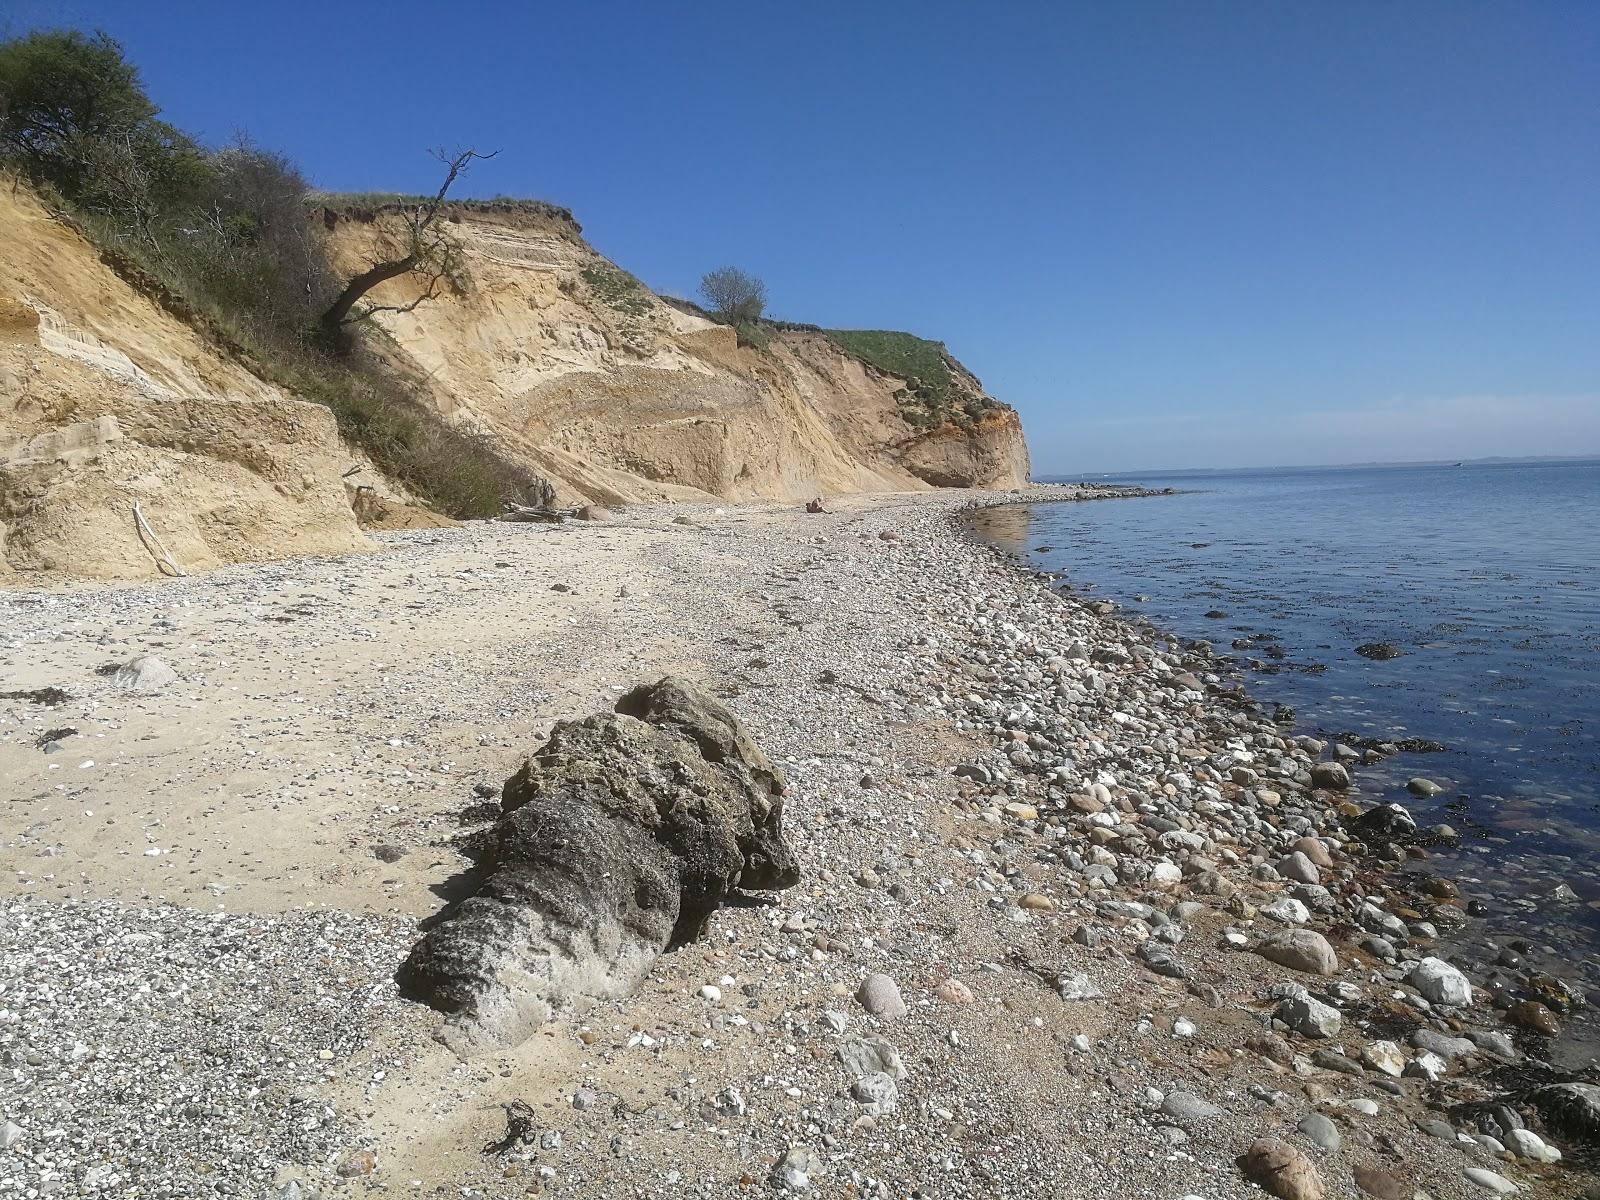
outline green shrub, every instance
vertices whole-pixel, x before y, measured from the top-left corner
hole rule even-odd
[[[90,36],[77,31],[40,31],[0,44],[0,153],[75,198],[87,168],[83,156],[86,143],[101,139],[110,140],[153,123],[158,111],[141,89],[135,68],[125,60],[120,45],[103,32]]]
[[[116,216],[147,239],[160,212],[188,201],[207,178],[206,156],[195,141],[157,117],[159,111],[142,90],[135,68],[125,60],[120,45],[106,34],[87,35],[77,31],[39,31],[0,44],[0,156],[35,180],[49,185],[80,209]]]
[[[735,326],[738,344],[742,346],[762,351],[767,349],[774,335],[773,329],[764,323],[757,321],[743,321]]]
[[[449,425],[407,383],[390,374],[372,356],[330,354],[315,325],[338,289],[311,218],[306,182],[288,160],[241,139],[212,153],[161,120],[117,42],[103,34],[41,32],[0,43],[0,160],[24,173],[100,247],[110,265],[170,308],[204,326],[251,360],[261,377],[332,409],[342,434],[391,478],[440,511],[461,519],[498,513],[502,498],[520,496],[527,474],[502,460],[487,441]]]
[[[635,277],[628,273],[610,266],[584,267],[580,272],[580,276],[596,298],[627,315],[639,316],[649,312],[652,306],[650,299]]]

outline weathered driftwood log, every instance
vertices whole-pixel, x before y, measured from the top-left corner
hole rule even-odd
[[[543,507],[528,506],[506,501],[499,519],[504,521],[523,522],[560,523],[567,519],[569,513],[565,510]]]
[[[447,1013],[442,1039],[462,1053],[514,1046],[574,999],[616,997],[629,992],[665,948],[700,935],[711,914],[736,889],[777,889],[799,881],[798,867],[781,834],[783,778],[731,714],[704,690],[669,677],[623,696],[615,711],[561,724],[503,788],[501,817],[482,852],[487,878],[476,894],[445,911],[414,948],[398,976],[406,992]]]
[[[530,476],[523,485],[524,500],[529,506],[549,509],[555,507],[557,495],[555,487],[549,480],[536,476]]]

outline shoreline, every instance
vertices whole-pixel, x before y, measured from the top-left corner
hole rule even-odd
[[[1565,883],[1584,889],[1571,855],[1536,866],[1557,851],[1522,848],[1515,881],[1540,890],[1514,900],[1498,890],[1511,880],[1485,860],[1509,835],[1492,819],[1463,815],[1465,835],[1441,821],[1458,821],[1458,815],[1412,785],[1418,783],[1438,793],[1499,799],[1469,769],[1445,773],[1454,782],[1442,789],[1433,783],[1432,755],[1441,754],[1472,766],[1493,750],[1449,745],[1413,734],[1408,723],[1395,732],[1369,720],[1359,732],[1338,717],[1337,696],[1307,697],[1305,688],[1273,688],[1274,668],[1218,645],[1213,656],[1233,695],[1246,696],[1260,713],[1273,713],[1290,733],[1348,747],[1345,761],[1357,779],[1350,795],[1365,804],[1399,803],[1421,827],[1417,836],[1403,843],[1406,858],[1373,856],[1372,869],[1387,872],[1386,881],[1416,906],[1428,904],[1427,888],[1438,879],[1460,888],[1458,905],[1471,909],[1470,918],[1443,932],[1439,944],[1472,961],[1472,973],[1501,988],[1527,993],[1517,975],[1560,979],[1560,988],[1540,987],[1562,1002],[1550,1004],[1562,1032],[1541,1047],[1556,1071],[1593,1080],[1600,1078],[1600,1012],[1583,1001],[1583,973],[1570,955],[1588,960],[1590,981],[1596,978],[1592,923],[1583,918],[1600,903],[1590,900],[1586,910],[1569,911],[1582,900]],[[1070,594],[1078,603],[1113,605],[1117,615],[1146,637],[1188,645],[1211,644],[1216,632],[1203,622],[1186,634],[1122,601],[1099,598],[1100,579],[1035,563],[1026,545],[1037,538],[1008,530],[991,540],[971,517],[965,532],[1016,568]],[[1289,629],[1269,624],[1262,640],[1277,642]]]
[[[0,1107],[25,1135],[5,1153],[90,1158],[40,1126],[95,1125],[126,1158],[128,1116],[85,1101],[53,1078],[98,1073],[173,1092],[110,1019],[38,990],[85,945],[125,946],[144,920],[161,925],[160,962],[213,1004],[215,1030],[199,1035],[192,1008],[153,1006],[166,1045],[227,1043],[247,1057],[265,1045],[224,1001],[295,1014],[267,1037],[280,1059],[245,1106],[226,1058],[200,1061],[185,1086],[205,1101],[151,1118],[171,1143],[149,1169],[206,1196],[219,1180],[284,1195],[529,1195],[750,1195],[796,1145],[819,1160],[816,1194],[1066,1196],[1200,1195],[1215,1200],[1259,1195],[1233,1161],[1259,1137],[1280,1137],[1310,1162],[1332,1194],[1357,1194],[1357,1168],[1446,1198],[1487,1195],[1464,1171],[1492,1170],[1545,1195],[1578,1195],[1581,1174],[1442,1140],[1414,1124],[1441,1116],[1423,1102],[1468,1096],[1474,1075],[1449,1061],[1438,1082],[1402,1073],[1424,1057],[1494,1059],[1435,1016],[1425,1051],[1395,1022],[1425,1013],[1376,960],[1349,949],[1341,897],[1350,886],[1382,898],[1360,857],[1342,852],[1326,805],[1270,771],[1308,766],[1305,747],[1273,750],[1241,714],[1173,681],[1190,668],[1119,617],[1094,612],[961,531],[961,508],[1039,502],[1034,490],[1015,495],[852,498],[821,517],[781,508],[646,507],[630,522],[549,532],[502,526],[394,536],[376,557],[231,568],[188,585],[53,596],[47,620],[24,621],[6,664],[25,686],[66,685],[75,697],[47,723],[102,722],[123,794],[160,793],[167,803],[134,822],[162,853],[148,858],[77,833],[85,806],[115,813],[109,791],[52,799],[57,773],[14,787],[42,756],[21,737],[47,715],[1,707],[0,773],[30,815],[25,836],[0,839],[0,856],[32,922],[4,945],[12,1035],[36,1117]],[[805,876],[770,907],[723,909],[707,938],[663,957],[634,996],[566,1017],[503,1058],[463,1065],[430,1039],[436,1016],[396,997],[389,975],[456,872],[474,783],[496,786],[557,719],[605,708],[614,689],[673,669],[712,683],[790,778],[789,835]],[[838,1048],[852,1036],[886,1037],[906,1064],[896,1110],[869,1113],[853,1099]],[[181,676],[176,690],[131,699],[93,681],[93,666],[117,653],[154,647]],[[1310,924],[1332,935],[1337,975],[1306,974],[1252,952],[1266,933]],[[1329,898],[1263,872],[1291,842],[1322,839]],[[484,1157],[512,1097],[532,1103],[546,1137],[509,1157]],[[851,996],[866,972],[895,977],[911,1011],[888,1022],[864,1014]],[[221,872],[195,852],[220,826],[264,844],[256,867],[237,854]],[[1316,1012],[1299,989],[1341,1016],[1342,1031],[1328,1039],[1272,1027],[1274,1011]],[[118,949],[104,986],[136,990],[152,966]],[[98,1165],[79,1161],[58,1196],[142,1193],[83,1181]],[[284,1120],[309,1103],[332,1112],[307,1131]],[[216,701],[235,688],[247,698],[213,728]],[[293,788],[314,758],[324,777]]]

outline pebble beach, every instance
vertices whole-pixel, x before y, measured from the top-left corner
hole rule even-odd
[[[1593,1195],[1600,1076],[1546,1067],[1548,1028],[1586,1007],[1582,988],[1518,947],[1474,940],[1470,894],[1427,867],[1427,843],[1455,836],[1362,798],[1363,753],[1279,725],[1210,654],[1019,566],[966,531],[968,509],[1031,500],[1116,502],[1115,493],[1044,486],[1022,494],[850,497],[815,515],[790,507],[638,506],[601,522],[478,525],[383,535],[374,554],[242,566],[164,584],[0,592],[0,866],[0,1196],[35,1197],[862,1197],[1449,1198]],[[633,684],[670,673],[694,679],[724,701],[786,775],[785,831],[803,872],[796,888],[721,909],[703,938],[664,955],[633,996],[564,1012],[521,1047],[464,1061],[438,1041],[439,1015],[399,995],[393,975],[426,921],[471,885],[465,842],[492,820],[500,787],[557,722],[608,708]]]

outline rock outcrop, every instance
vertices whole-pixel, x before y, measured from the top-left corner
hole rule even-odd
[[[459,290],[379,319],[392,336],[395,365],[426,386],[440,411],[465,428],[489,435],[510,456],[553,482],[563,502],[621,503],[655,499],[803,499],[830,492],[926,489],[931,486],[1011,488],[1027,482],[1028,456],[1016,412],[986,395],[976,379],[945,355],[956,403],[933,414],[908,401],[916,383],[873,366],[819,330],[783,326],[763,351],[739,346],[734,331],[659,297],[591,249],[566,210],[526,203],[452,205],[450,230],[464,263]],[[397,212],[381,209],[326,214],[330,255],[347,271],[374,260],[393,233]],[[403,307],[416,297],[417,281],[402,276],[373,293],[381,303]]]
[[[1600,1085],[1578,1082],[1546,1085],[1527,1093],[1527,1099],[1547,1125],[1582,1143],[1600,1146]]]
[[[26,187],[8,182],[0,190],[0,579],[14,571],[53,571],[100,578],[156,577],[163,552],[183,571],[290,554],[350,552],[369,545],[352,512],[341,475],[357,460],[341,444],[329,409],[296,399],[257,378],[193,328],[119,277],[73,227],[52,215]]]
[[[798,882],[798,867],[782,836],[782,777],[723,705],[691,684],[669,677],[623,696],[615,711],[557,725],[549,739],[503,787],[501,818],[481,848],[486,880],[475,894],[445,912],[414,948],[399,974],[406,992],[447,1013],[444,1039],[462,1054],[517,1044],[572,1000],[617,997],[630,991],[666,947],[698,936],[711,914],[736,889],[778,889]]]

